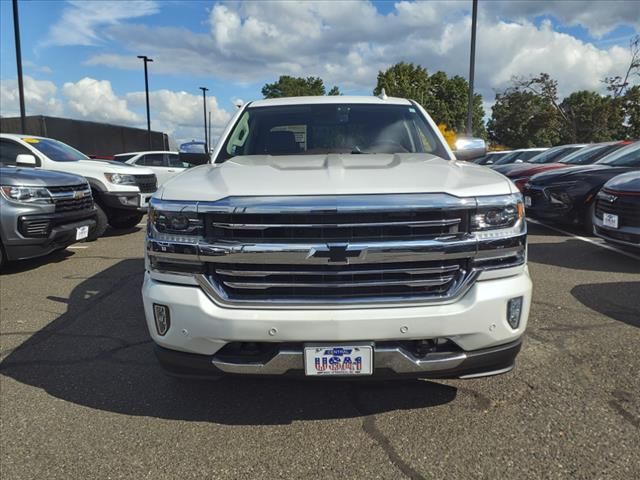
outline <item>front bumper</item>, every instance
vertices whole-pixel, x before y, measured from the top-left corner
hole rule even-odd
[[[47,255],[52,252],[66,247],[77,242],[76,237],[76,229],[79,227],[88,226],[90,233],[95,229],[96,223],[94,210],[88,215],[75,215],[67,220],[68,223],[64,223],[53,226],[48,236],[41,238],[15,238],[9,241],[4,245],[8,260],[12,261],[29,259]],[[55,221],[56,215],[42,215],[41,217]],[[34,217],[24,217],[27,218],[36,218]]]
[[[102,203],[107,207],[114,210],[130,210],[132,213],[137,212],[147,212],[149,201],[154,193],[141,193],[137,191],[132,191],[130,192],[100,192],[99,197]]]
[[[260,373],[240,365],[221,367],[214,364],[216,353],[230,342],[264,342],[301,344],[307,342],[371,342],[375,345],[381,342],[445,338],[455,343],[460,349],[447,362],[445,369],[435,370],[432,363],[427,362],[411,367],[412,360],[404,361],[399,354],[380,351],[375,354],[376,363],[386,356],[400,358],[404,366],[386,369],[386,364],[396,362],[392,359],[374,367],[401,374],[457,376],[478,373],[478,369],[485,371],[509,369],[518,350],[506,361],[488,361],[486,365],[476,363],[476,352],[519,341],[526,327],[531,302],[531,281],[526,267],[510,277],[478,280],[461,299],[451,304],[379,308],[339,309],[332,310],[320,309],[238,309],[219,306],[197,286],[170,284],[154,280],[147,272],[143,286],[144,310],[149,331],[161,354],[165,351],[163,365],[171,368],[171,358],[191,358],[197,370],[205,363],[217,370],[232,369],[231,373]],[[164,337],[157,334],[153,314],[153,303],[170,306],[171,327]],[[507,302],[510,298],[523,297],[521,320],[517,329],[512,329],[506,321]],[[302,370],[303,361],[298,356],[284,371]],[[273,365],[262,372],[273,370]],[[187,353],[186,357],[174,352]]]
[[[640,248],[640,227],[623,227],[618,229],[614,229],[604,226],[603,221],[594,215],[593,221],[594,225],[594,234],[599,237],[609,242],[632,247]]]
[[[450,355],[416,357],[410,352],[398,346],[373,346],[374,369],[373,377],[402,376],[428,378],[472,378],[506,373],[512,369],[523,340],[519,338],[514,341],[503,345],[469,352],[455,352]],[[209,356],[180,352],[155,345],[155,354],[162,367],[169,375],[189,377],[216,377],[222,375],[281,375],[304,376],[304,355],[301,347],[285,347],[278,349],[274,355],[263,363],[236,363],[217,359],[216,356]]]

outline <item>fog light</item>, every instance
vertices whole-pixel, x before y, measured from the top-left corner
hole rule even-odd
[[[154,316],[157,331],[160,336],[164,336],[167,332],[170,326],[170,318],[169,309],[167,306],[158,304],[153,304]]]
[[[507,307],[507,320],[509,324],[513,329],[517,329],[520,323],[521,313],[523,301],[523,297],[517,297],[509,300]]]

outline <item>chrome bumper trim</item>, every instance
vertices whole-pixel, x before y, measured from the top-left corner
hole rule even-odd
[[[374,347],[373,362],[374,360],[374,369],[389,369],[396,373],[411,373],[434,372],[456,368],[467,358],[467,354],[463,352],[433,354],[420,358],[415,357],[410,353],[399,347]],[[235,363],[222,361],[214,358],[212,364],[225,373],[261,375],[282,375],[291,370],[304,370],[304,352],[295,350],[281,350],[275,356],[265,363]]]

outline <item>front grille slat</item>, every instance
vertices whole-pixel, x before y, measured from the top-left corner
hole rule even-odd
[[[363,281],[341,282],[279,282],[275,281],[265,282],[232,282],[223,280],[224,284],[232,288],[241,289],[291,288],[302,288],[306,287],[331,289],[341,288],[376,287],[399,286],[417,287],[440,286],[445,284],[453,279],[453,275],[447,277],[443,277],[431,279],[411,280],[381,280]]]
[[[148,175],[135,175],[136,184],[138,187],[141,193],[154,193],[157,189],[157,179],[155,174],[150,174]]]
[[[87,184],[80,184],[69,186],[59,186],[47,187],[52,197],[55,207],[55,213],[70,212],[93,209],[93,200],[90,188]]]
[[[451,272],[459,270],[459,265],[451,265],[434,267],[416,268],[395,268],[391,264],[388,268],[380,269],[368,269],[344,271],[333,271],[323,270],[322,272],[311,270],[238,270],[216,269],[216,273],[220,275],[240,277],[263,277],[275,275],[317,276],[317,275],[332,276],[345,276],[366,275],[391,273],[426,274]]]

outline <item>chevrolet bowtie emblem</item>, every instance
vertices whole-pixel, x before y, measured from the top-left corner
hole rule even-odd
[[[348,244],[327,244],[326,246],[322,246],[311,248],[306,258],[319,258],[326,259],[327,263],[349,264],[351,259],[355,259],[360,257],[363,254],[364,250],[351,248]]]
[[[74,191],[73,198],[77,200],[80,199],[84,198],[85,194],[84,191]]]

